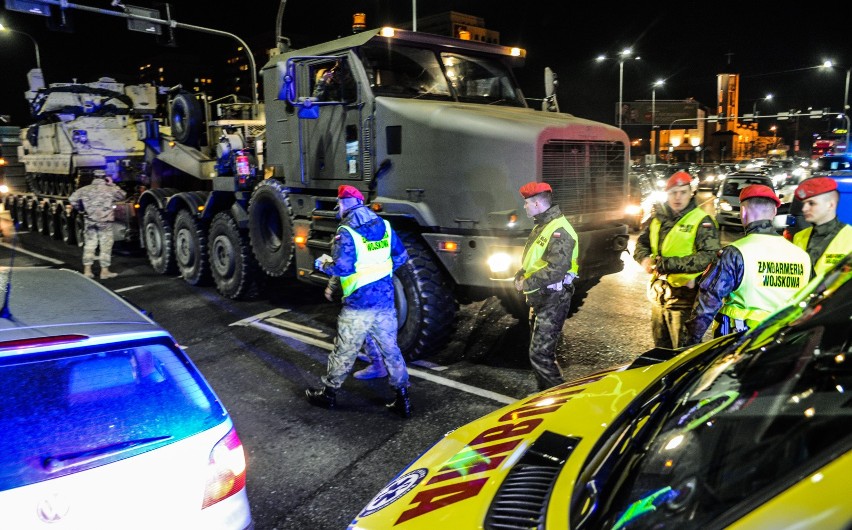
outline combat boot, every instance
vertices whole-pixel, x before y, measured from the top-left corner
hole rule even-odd
[[[329,409],[335,408],[336,402],[336,389],[326,386],[315,389],[306,389],[305,394],[309,402],[313,405]]]
[[[354,373],[352,377],[363,380],[386,377],[388,373],[383,361],[380,357],[371,361],[371,364],[365,368]]]
[[[386,403],[386,407],[393,412],[404,418],[411,418],[411,408],[408,390],[406,387],[401,387],[396,390],[396,397],[393,401]]]
[[[84,265],[84,269],[83,273],[85,277],[90,278],[94,278],[91,265]]]
[[[108,267],[105,267],[101,269],[100,278],[103,279],[110,279],[115,277],[119,275],[115,272],[111,272]]]

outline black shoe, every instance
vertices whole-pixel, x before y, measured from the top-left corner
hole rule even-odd
[[[403,387],[396,390],[396,397],[393,401],[386,403],[386,407],[393,412],[404,418],[411,418],[411,408],[409,396],[407,388]]]
[[[329,409],[335,408],[336,402],[336,390],[330,387],[325,386],[317,389],[312,389],[310,388],[305,390],[305,394],[308,400],[311,404]]]

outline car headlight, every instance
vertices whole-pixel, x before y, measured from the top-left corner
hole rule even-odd
[[[495,252],[487,258],[487,263],[492,273],[497,274],[505,273],[510,270],[513,260],[511,255],[505,252]]]
[[[722,211],[727,212],[731,212],[733,209],[732,205],[727,201],[726,200],[723,200],[719,201],[719,209]]]
[[[629,216],[631,216],[638,215],[642,213],[642,207],[639,205],[633,204],[629,204],[625,209],[625,214]]]

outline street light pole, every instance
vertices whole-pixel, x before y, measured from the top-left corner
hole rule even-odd
[[[33,43],[35,50],[36,65],[39,70],[41,70],[41,66],[39,49],[38,44],[32,36],[27,33],[18,30],[14,30],[6,27],[2,24],[0,24],[0,31],[6,31],[12,33],[16,33],[27,36]],[[848,79],[847,81],[847,88],[848,86]]]
[[[664,80],[661,79],[656,81],[652,84],[652,117],[651,115],[652,127],[651,131],[652,133],[652,137],[651,141],[654,158],[655,162],[658,150],[657,146],[658,144],[658,136],[655,122],[656,122],[656,108],[655,102],[656,100],[655,95],[656,87],[664,85]]]
[[[619,87],[618,116],[618,126],[620,130],[622,128],[623,110],[623,66],[626,59],[630,58],[632,51],[630,48],[626,48],[619,53]]]

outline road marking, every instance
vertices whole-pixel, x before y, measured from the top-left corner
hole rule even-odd
[[[54,264],[59,265],[64,264],[64,262],[44,255],[29,251],[20,247],[3,242],[0,242],[0,246],[4,247],[17,252],[29,255],[33,257],[47,261]]]
[[[330,351],[334,348],[333,343],[315,338],[306,334],[328,337],[327,333],[322,330],[282,320],[274,317],[290,310],[284,309],[276,309],[267,312],[258,314],[230,324],[230,326],[250,326],[280,336],[286,337]],[[489,391],[408,366],[409,375],[505,404],[510,404],[516,402],[517,398]],[[409,363],[409,365],[417,365],[435,371],[447,370],[447,368],[427,361],[419,360]],[[273,323],[268,325],[263,320]],[[278,326],[290,328],[285,330]]]
[[[135,286],[130,286],[118,289],[115,289],[114,292],[119,293],[125,292],[143,287],[143,285],[133,285]]]

